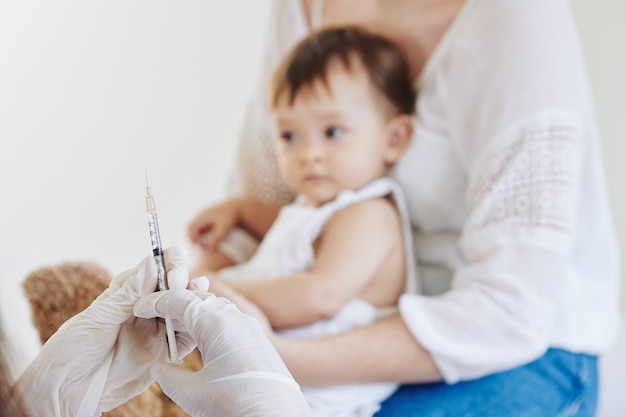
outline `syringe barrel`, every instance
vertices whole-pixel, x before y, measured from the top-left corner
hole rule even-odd
[[[153,211],[149,211],[147,215],[153,255],[156,263],[157,273],[158,287],[159,291],[168,289],[166,278],[165,268],[158,223],[157,213]]]

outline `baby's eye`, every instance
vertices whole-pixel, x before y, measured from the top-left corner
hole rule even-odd
[[[287,131],[281,133],[281,139],[287,142],[292,142],[296,139],[296,135],[293,132]]]
[[[339,137],[343,135],[344,134],[344,130],[342,128],[338,127],[331,127],[326,129],[325,133],[326,137],[333,138]]]

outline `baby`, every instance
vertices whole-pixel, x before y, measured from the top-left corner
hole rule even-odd
[[[258,305],[267,316],[272,326],[286,336],[297,338],[323,337],[366,325],[394,311],[401,293],[414,290],[415,280],[409,224],[399,187],[386,176],[409,144],[413,130],[411,115],[414,111],[415,94],[407,65],[399,51],[389,42],[362,29],[353,27],[329,29],[313,33],[296,45],[275,73],[270,96],[277,135],[276,149],[282,175],[298,196],[293,203],[282,208],[273,222],[263,221],[265,206],[255,210],[250,198],[236,198],[219,209],[208,209],[195,220],[210,232],[228,206],[237,213],[232,223],[262,236],[262,242],[250,260],[209,275],[212,290],[220,296],[223,277],[231,287]],[[362,384],[303,389],[315,416],[371,416],[378,410],[380,402],[395,390],[397,384]],[[264,223],[272,224],[266,233],[258,233]]]

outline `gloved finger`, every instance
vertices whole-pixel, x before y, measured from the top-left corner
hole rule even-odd
[[[136,274],[138,268],[135,266],[114,276],[110,283],[108,288],[106,292],[108,296],[109,295],[119,290],[130,277]]]
[[[179,357],[183,358],[188,355],[191,351],[197,347],[197,343],[190,333],[184,331],[180,331],[176,330],[176,338]]]
[[[125,285],[127,281],[138,274],[139,270],[143,271],[144,277],[154,275],[155,281],[155,287],[156,285],[156,266],[152,257],[147,255],[138,265],[120,273],[114,276],[109,285],[107,292],[108,296],[116,292]]]
[[[189,280],[189,274],[186,265],[188,255],[188,251],[183,246],[176,244],[164,250],[164,260],[169,290],[170,289],[186,288]]]
[[[182,245],[178,244],[174,244],[164,250],[164,259],[166,271],[169,272],[173,267],[178,266],[185,266],[187,261],[188,255],[188,251]]]
[[[202,277],[195,278],[189,282],[189,284],[188,289],[203,292],[201,291],[205,292],[209,291],[210,283],[207,277],[201,276]]]
[[[167,274],[168,289],[183,289],[187,287],[189,280],[189,275],[188,271],[186,267],[180,266],[176,266],[170,270]]]
[[[190,332],[184,321],[184,317],[185,311],[189,305],[195,302],[200,302],[210,297],[216,298],[214,295],[206,291],[172,290],[151,293],[143,297],[134,305],[133,310],[134,315],[139,318],[151,319],[156,317],[163,318],[167,315],[172,319],[172,323],[177,334],[184,335]],[[188,336],[192,339],[189,341],[182,340],[181,343],[188,347],[195,347],[197,342],[193,336]],[[229,300],[220,298],[220,303],[227,304],[232,304]]]
[[[183,310],[193,301],[202,301],[210,297],[215,297],[221,300],[225,304],[234,304],[229,300],[222,297],[218,297],[204,289],[199,290],[191,289],[189,290],[176,290],[160,291],[148,294],[138,300],[134,307],[133,313],[136,317],[143,318],[156,318],[154,317],[164,318],[166,314],[170,314],[170,316],[175,322],[182,321],[180,318],[185,313],[178,310]],[[182,298],[173,303],[168,304],[168,300],[162,301],[161,298],[178,297],[183,294]],[[176,311],[176,314],[171,314],[172,311]],[[176,293],[173,295],[169,293]],[[176,306],[172,307],[174,303]]]
[[[196,377],[196,373],[184,369],[176,365],[164,363],[157,363],[151,367],[150,371],[152,376],[167,396],[176,403],[182,405],[187,403],[187,396],[194,395],[189,392],[185,393],[185,391],[190,391],[188,388],[190,384]],[[185,410],[189,412],[190,410]]]
[[[184,357],[196,347],[197,345],[194,339],[188,332],[184,324],[180,321],[172,317],[172,324],[175,331],[178,350],[180,357]],[[144,317],[137,316],[139,320],[135,321],[135,326],[139,326],[142,322],[151,323],[148,325],[158,328],[157,333],[164,335],[166,331],[165,324],[162,320],[154,320],[154,317],[159,317],[163,318],[165,314],[159,314],[161,315],[146,318]],[[170,291],[163,291],[153,292],[145,296],[144,298],[153,299],[158,299]]]
[[[173,319],[182,323],[185,310],[189,304],[198,298],[194,293],[184,289],[177,289],[175,290],[161,291],[149,294],[143,297],[136,302],[133,308],[133,312],[137,317],[144,318],[165,317],[166,314]]]
[[[156,266],[152,257],[147,257],[134,268],[117,275],[113,280],[109,288],[99,297],[85,310],[81,314],[102,325],[113,326],[120,325],[132,316],[134,303],[143,296],[154,292],[156,285]]]
[[[205,290],[190,290],[195,296],[201,300],[204,300],[210,297],[214,297],[215,295]],[[230,303],[230,300],[225,300],[229,303]]]
[[[126,272],[117,276],[113,281],[111,288],[119,285],[119,289],[112,292],[111,296],[119,295],[119,298],[125,299],[129,303],[133,304],[136,300],[145,295],[154,292],[157,286],[156,268],[156,264],[152,256],[148,256],[139,263],[128,276]]]

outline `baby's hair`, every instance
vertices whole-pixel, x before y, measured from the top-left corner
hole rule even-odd
[[[399,114],[414,114],[416,94],[411,78],[408,65],[399,49],[385,38],[358,27],[343,27],[341,28],[330,28],[314,32],[299,42],[282,62],[274,75],[270,97],[271,103],[274,108],[283,93],[289,93],[289,104],[293,104],[298,93],[304,87],[310,86],[319,79],[328,87],[326,78],[327,68],[331,60],[339,58],[349,71],[352,58],[360,59],[374,87],[387,98]]]

